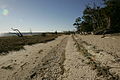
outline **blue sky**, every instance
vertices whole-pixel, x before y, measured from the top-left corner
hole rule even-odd
[[[7,32],[11,31],[11,28],[17,28],[22,31],[29,31],[31,27],[32,31],[64,31],[73,30],[74,28],[72,24],[73,24],[76,17],[82,16],[82,13],[86,5],[92,1],[96,1],[98,3],[102,1],[100,0],[0,0],[0,32]]]

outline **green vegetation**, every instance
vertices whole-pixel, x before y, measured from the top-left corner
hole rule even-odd
[[[55,39],[58,35],[52,34],[43,34],[41,35],[28,36],[20,37],[13,36],[11,37],[0,37],[0,53],[4,52],[8,53],[6,52],[10,51],[17,50],[15,51],[22,49],[24,49],[24,47],[22,46],[27,45],[31,45],[37,43],[45,42],[50,41]]]
[[[95,2],[93,6],[87,5],[85,10],[84,10],[82,18],[78,17],[75,21],[76,22],[72,25],[76,26],[77,32],[93,32],[95,34],[101,34],[112,33],[116,33],[120,32],[120,13],[119,15],[120,7],[120,0],[103,0],[104,4],[104,8],[102,5],[102,7],[95,5]]]

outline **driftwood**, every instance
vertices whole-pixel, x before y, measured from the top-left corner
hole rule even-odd
[[[23,37],[23,34],[17,29],[10,28],[13,29],[11,30],[18,32],[15,34],[19,37]]]

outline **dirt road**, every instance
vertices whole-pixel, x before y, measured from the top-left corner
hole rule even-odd
[[[25,50],[24,50],[9,52],[9,54],[5,56],[0,56],[0,80],[120,80],[120,66],[119,61],[116,61],[116,57],[112,55],[107,53],[106,51],[97,49],[94,47],[95,46],[88,43],[90,42],[85,42],[83,38],[77,35],[64,35],[66,36],[61,36],[52,41],[45,43],[36,44],[31,46],[25,46]]]

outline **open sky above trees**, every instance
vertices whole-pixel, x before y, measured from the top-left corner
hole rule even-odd
[[[30,28],[34,31],[65,31],[72,30],[74,29],[73,24],[73,22],[76,20],[74,19],[80,16],[80,18],[83,14],[83,11],[85,8],[87,4],[92,4],[90,3],[94,2],[98,3],[96,4],[101,6],[102,4],[102,0],[0,0],[0,32],[7,32],[11,31],[11,27],[16,28],[17,28],[22,31],[29,31],[30,29]]]

